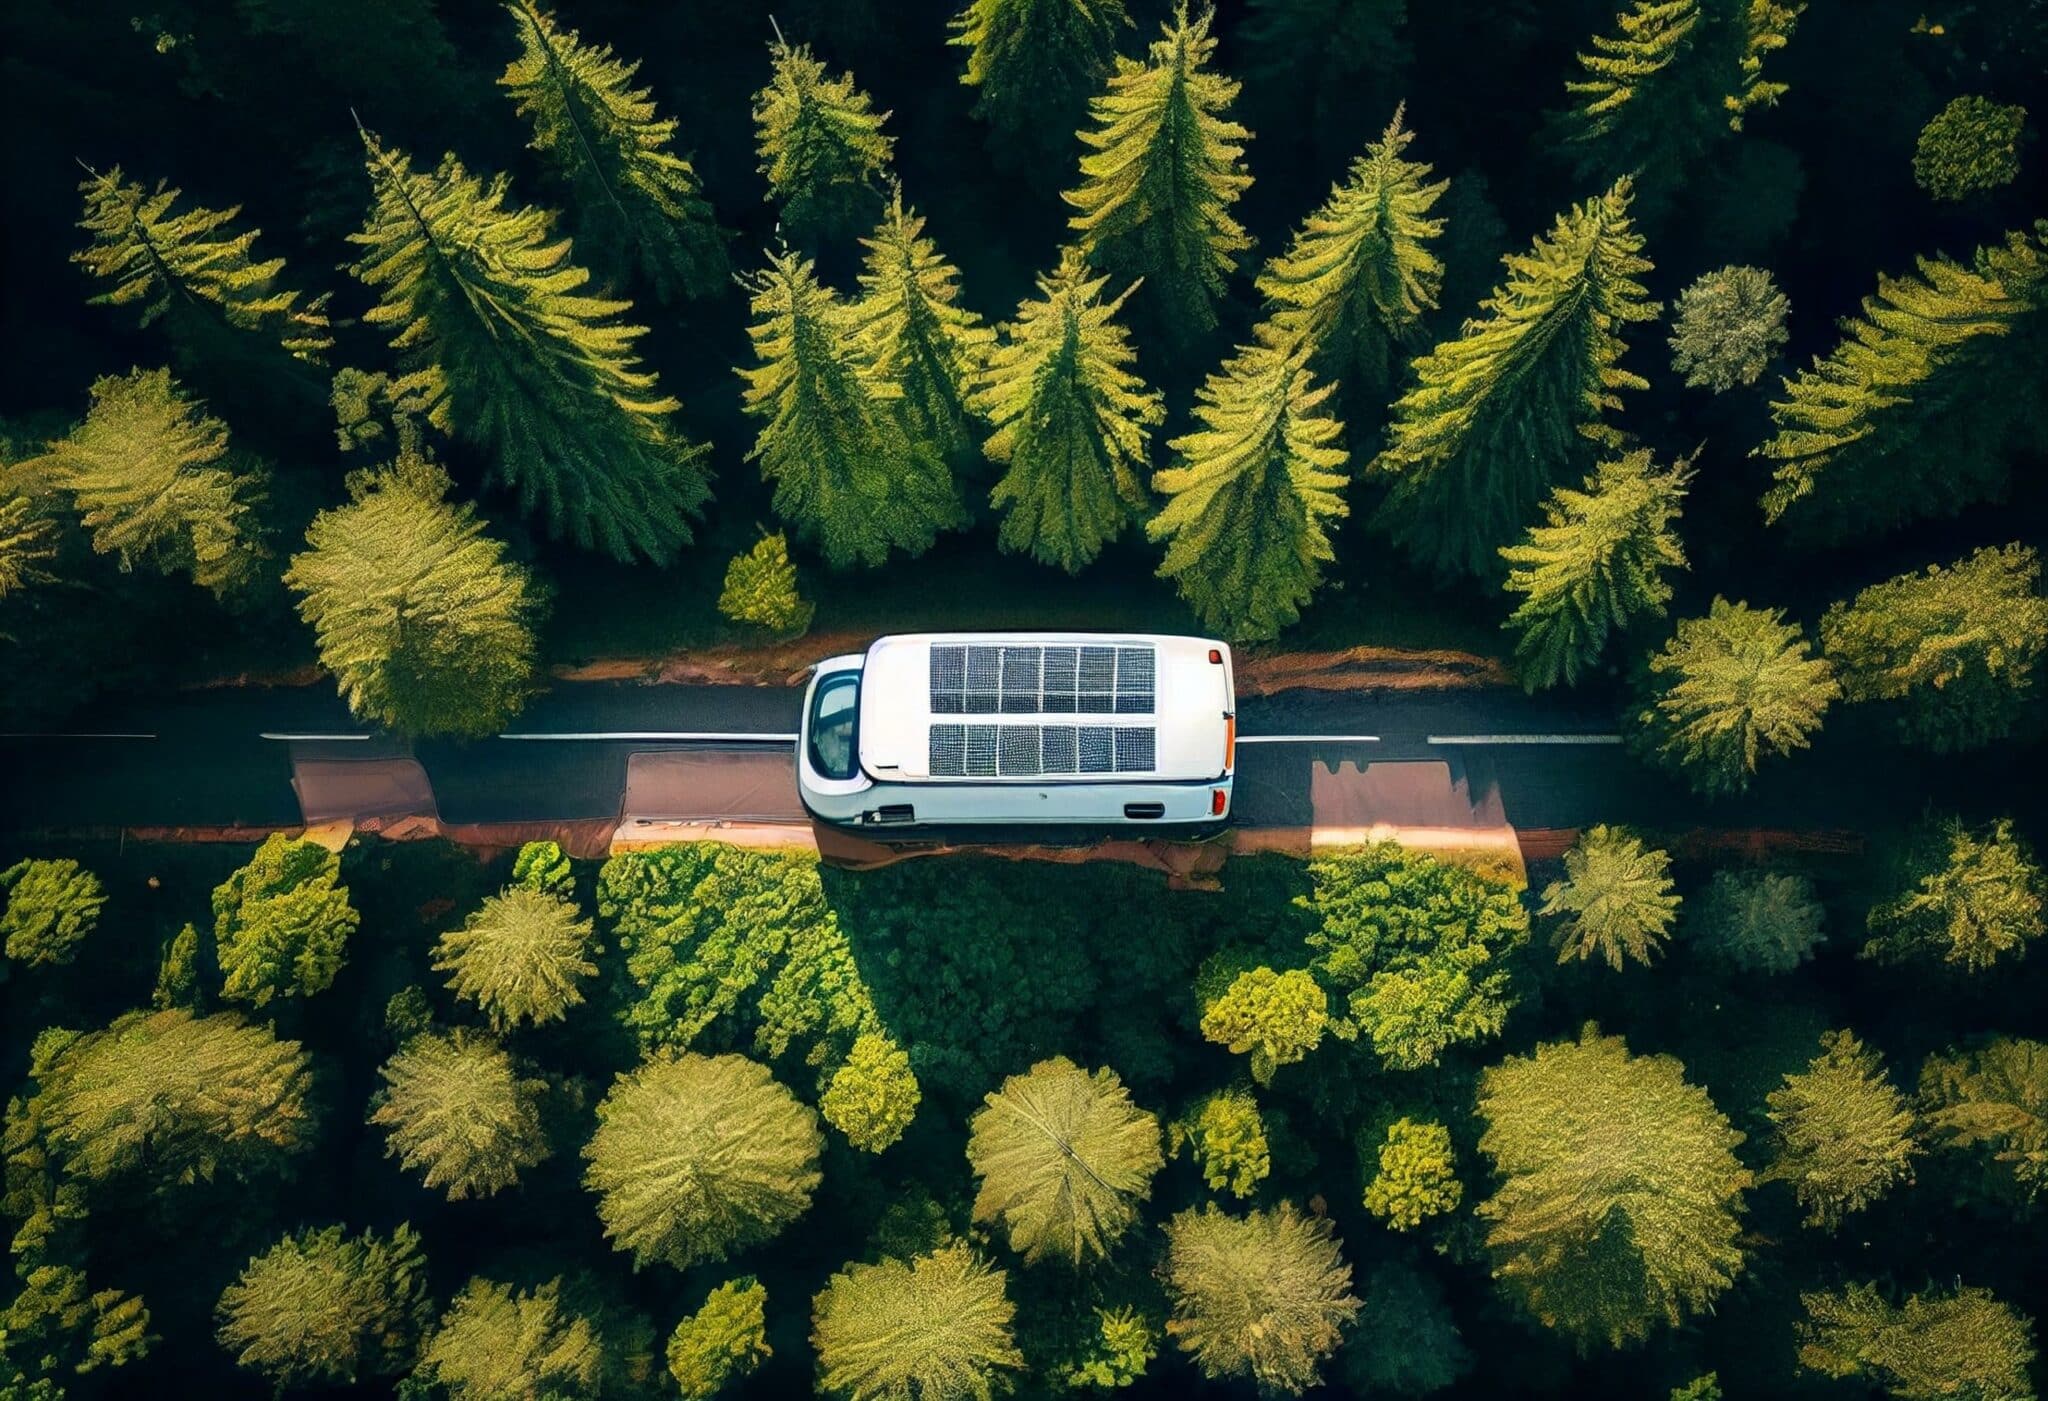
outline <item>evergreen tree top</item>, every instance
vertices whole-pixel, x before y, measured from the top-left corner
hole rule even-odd
[[[1591,52],[1577,55],[1585,77],[1565,84],[1568,92],[1582,99],[1575,139],[1596,140],[1614,130],[1616,114],[1639,98],[1643,85],[1666,70],[1675,61],[1702,23],[1700,0],[1636,0],[1631,8],[1615,16],[1619,33],[1593,35]]]
[[[859,282],[864,294],[852,309],[851,327],[861,338],[876,378],[892,379],[902,375],[909,361],[928,356],[941,362],[944,372],[964,382],[978,367],[996,335],[973,310],[959,304],[959,271],[924,233],[926,218],[904,204],[900,183],[893,186],[890,201],[875,232],[859,241],[867,251]]]
[[[770,199],[782,198],[788,218],[800,225],[829,219],[836,195],[864,185],[889,166],[895,140],[881,130],[891,112],[874,113],[869,95],[857,87],[850,72],[831,75],[823,62],[814,57],[808,45],[791,45],[778,33],[770,48],[774,67],[769,84],[755,95],[753,110],[762,174],[768,179]]]

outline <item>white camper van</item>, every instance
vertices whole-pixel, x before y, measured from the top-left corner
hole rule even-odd
[[[1236,726],[1231,652],[1221,641],[1165,635],[994,633],[898,635],[879,639],[863,654],[834,657],[816,664],[806,693],[797,756],[800,797],[820,821],[851,828],[1090,827],[1168,827],[1181,836],[1222,827],[1230,814]]]

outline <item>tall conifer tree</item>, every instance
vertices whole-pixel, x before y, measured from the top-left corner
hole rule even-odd
[[[769,183],[769,198],[780,202],[783,223],[799,238],[822,238],[849,230],[870,214],[877,192],[877,179],[888,169],[895,140],[881,130],[890,113],[873,113],[870,96],[855,86],[851,74],[830,75],[825,65],[812,55],[808,46],[791,46],[778,35],[771,47],[773,74],[768,85],[755,94],[753,110],[761,172]]]
[[[1147,528],[1152,538],[1169,542],[1159,573],[1172,579],[1205,625],[1242,638],[1268,638],[1295,620],[1320,582],[1322,567],[1334,557],[1325,526],[1348,513],[1342,495],[1348,453],[1335,445],[1343,426],[1324,407],[1334,385],[1316,385],[1306,365],[1307,351],[1257,343],[1241,351],[1200,389],[1195,414],[1202,427],[1168,444],[1179,456],[1178,464],[1157,474],[1154,485],[1168,500]]]
[[[730,277],[723,237],[692,164],[673,150],[677,122],[657,116],[650,89],[631,86],[640,64],[617,59],[609,46],[584,43],[575,31],[565,30],[534,0],[510,0],[508,6],[524,48],[499,79],[535,130],[533,145],[573,192],[578,248],[593,264],[617,276],[631,269],[645,278],[661,300],[716,295]]]
[[[973,448],[967,400],[995,336],[975,312],[959,304],[959,272],[924,234],[925,219],[905,206],[898,186],[878,228],[861,243],[868,251],[860,283],[864,293],[852,308],[851,323],[870,361],[870,376],[890,382],[900,393],[898,408],[908,431],[939,456],[951,459]]]
[[[1093,559],[1148,502],[1144,481],[1149,433],[1165,417],[1159,392],[1147,388],[1132,367],[1137,357],[1126,330],[1116,319],[1131,291],[1105,302],[1099,298],[1108,278],[1092,274],[1078,248],[1064,248],[1057,271],[1038,278],[1039,299],[1023,301],[1001,344],[992,349],[972,405],[995,429],[983,446],[988,457],[1007,468],[992,494],[993,505],[1005,512],[998,539],[1003,549],[1025,553],[1073,573]]]
[[[680,438],[667,420],[679,402],[663,394],[652,371],[641,368],[634,346],[644,329],[624,322],[631,304],[589,294],[590,273],[573,261],[570,240],[552,237],[553,215],[535,208],[508,208],[506,178],[478,179],[450,155],[433,174],[414,172],[408,159],[363,133],[375,202],[365,229],[349,237],[366,251],[352,269],[381,299],[364,320],[388,328],[408,372],[396,387],[439,428],[456,434],[486,455],[491,479],[515,491],[523,510],[541,514],[552,534],[625,560],[669,561],[691,537],[690,521],[708,498],[702,448]]]
[[[1430,248],[1443,231],[1444,220],[1427,216],[1450,182],[1430,182],[1431,167],[1403,156],[1414,135],[1402,128],[1402,109],[1398,109],[1383,135],[1352,163],[1348,176],[1298,229],[1287,252],[1269,262],[1257,281],[1280,331],[1314,351],[1318,366],[1336,379],[1357,384],[1364,397],[1379,398],[1392,383],[1402,345],[1414,337],[1424,313],[1437,307],[1444,267]]]
[[[1672,594],[1665,573],[1687,565],[1674,525],[1691,472],[1690,461],[1659,471],[1645,448],[1600,465],[1580,489],[1558,486],[1544,506],[1545,524],[1531,527],[1522,543],[1499,551],[1511,569],[1504,588],[1522,599],[1504,626],[1516,632],[1517,670],[1529,691],[1578,682],[1580,674],[1598,661],[1610,636],[1642,617],[1661,616]]]
[[[1123,0],[970,0],[952,21],[952,44],[969,50],[961,82],[978,90],[974,111],[1013,141],[1029,141],[1040,158],[1063,157],[1087,99],[1100,90],[1114,63],[1118,31],[1129,24]]]
[[[750,329],[758,365],[743,369],[746,411],[764,420],[751,455],[774,486],[774,508],[803,535],[815,541],[832,566],[879,565],[893,549],[915,555],[929,547],[938,531],[960,524],[965,515],[945,463],[926,444],[912,440],[894,411],[902,392],[895,384],[869,376],[846,307],[817,279],[812,261],[785,250],[749,282],[755,320]]]
[[[1508,277],[1458,335],[1413,362],[1417,383],[1395,403],[1386,446],[1372,466],[1395,479],[1375,521],[1392,532],[1417,560],[1442,572],[1496,575],[1499,550],[1531,522],[1541,497],[1584,453],[1585,441],[1612,448],[1621,437],[1602,417],[1621,407],[1620,390],[1646,388],[1645,381],[1620,367],[1622,328],[1657,315],[1637,277],[1651,269],[1629,216],[1633,188],[1626,178],[1604,194],[1571,209],[1526,253],[1503,258]]]
[[[1078,211],[1069,221],[1091,259],[1112,273],[1146,280],[1147,294],[1169,335],[1186,341],[1216,325],[1214,302],[1250,240],[1229,210],[1252,181],[1242,168],[1243,143],[1251,133],[1225,116],[1240,84],[1207,69],[1216,44],[1210,33],[1213,10],[1191,19],[1182,0],[1145,62],[1119,57],[1107,91],[1092,102],[1092,128],[1079,134],[1088,151],[1080,161],[1081,186],[1063,196]]]

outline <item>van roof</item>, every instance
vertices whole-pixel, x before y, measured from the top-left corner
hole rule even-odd
[[[1040,632],[915,634],[884,637],[870,646],[864,660],[858,728],[861,766],[877,779],[1035,782],[1052,779],[1203,781],[1222,775],[1227,714],[1233,706],[1228,648],[1216,640],[1168,635]]]

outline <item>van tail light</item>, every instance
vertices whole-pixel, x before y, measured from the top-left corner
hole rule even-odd
[[[1208,660],[1210,664],[1221,665],[1223,660],[1221,649],[1215,648],[1208,649]]]
[[[1211,812],[1212,816],[1222,816],[1226,812],[1228,797],[1227,790],[1218,788],[1212,790]]]
[[[1237,723],[1234,713],[1226,713],[1226,738],[1223,771],[1226,775],[1234,770],[1235,747],[1237,740]]]

